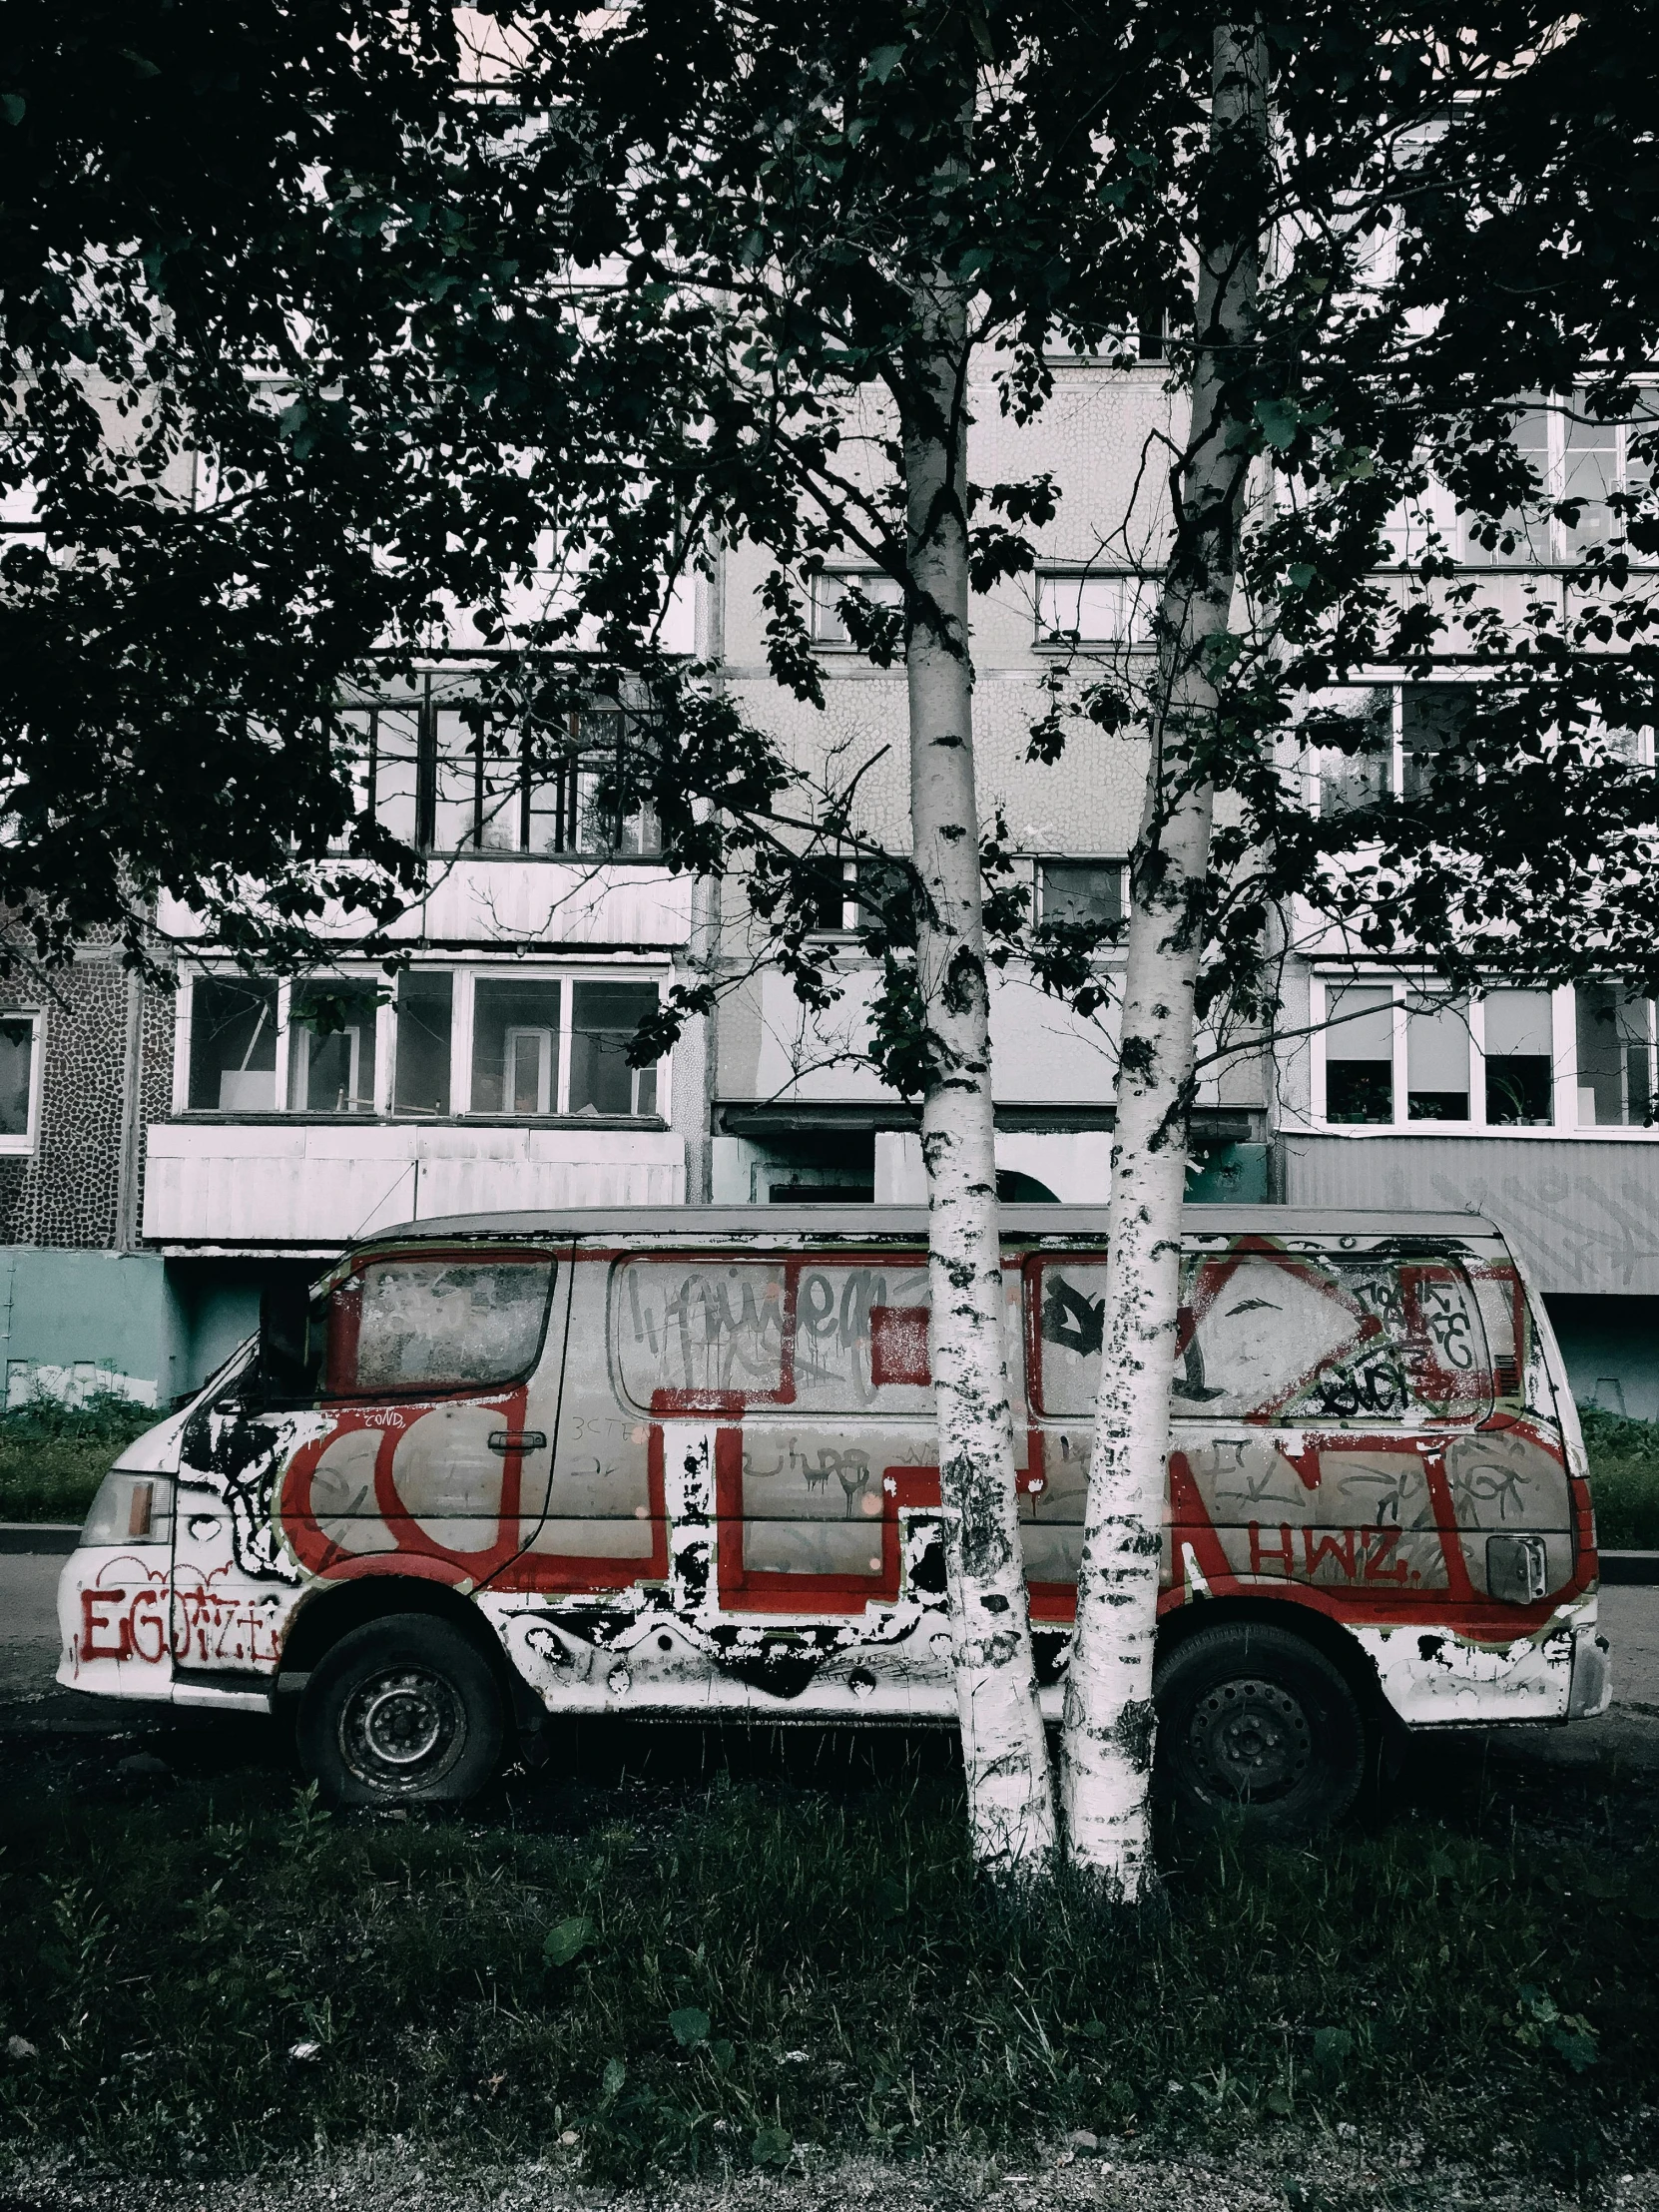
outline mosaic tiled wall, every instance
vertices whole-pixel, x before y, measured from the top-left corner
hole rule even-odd
[[[0,1156],[0,1243],[88,1249],[118,1247],[132,1237],[120,1219],[124,1130],[123,1089],[128,1046],[131,981],[116,949],[93,946],[51,977],[49,988],[32,977],[15,977],[0,985],[0,1007],[27,1007],[41,1013],[42,1081],[37,1144],[31,1156]],[[172,995],[147,989],[142,994],[140,1145],[143,1123],[166,1113],[169,1101],[173,1036]],[[142,1187],[131,1193],[132,1220],[138,1218]]]

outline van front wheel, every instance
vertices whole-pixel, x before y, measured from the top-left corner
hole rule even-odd
[[[1365,1734],[1358,1705],[1342,1675],[1320,1651],[1295,1633],[1260,1622],[1236,1622],[1197,1632],[1181,1642],[1157,1671],[1154,1692],[1158,1716],[1157,1776],[1186,1818],[1205,1828],[1241,1815],[1252,1829],[1287,1837],[1310,1834],[1340,1819],[1353,1803],[1365,1773]]]
[[[300,1700],[297,1740],[300,1761],[328,1803],[350,1806],[464,1802],[484,1787],[499,1765],[504,1735],[501,1699],[488,1661],[465,1636],[445,1621],[414,1613],[371,1620],[341,1638],[319,1661]]]

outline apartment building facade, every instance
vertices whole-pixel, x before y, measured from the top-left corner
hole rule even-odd
[[[349,702],[365,805],[427,857],[427,893],[397,927],[409,961],[392,977],[356,953],[342,921],[336,959],[299,981],[251,979],[222,957],[183,908],[158,917],[180,950],[174,991],[141,988],[109,949],[93,946],[47,989],[12,985],[0,1013],[0,1265],[7,1268],[8,1396],[109,1386],[160,1403],[195,1386],[254,1325],[264,1287],[317,1271],[356,1238],[400,1221],[484,1209],[714,1202],[771,1207],[924,1196],[915,1111],[880,1084],[864,1051],[873,972],[853,937],[859,856],[828,854],[822,923],[839,997],[809,1017],[745,911],[740,881],[700,882],[670,868],[649,816],[609,819],[601,802],[605,751],[626,739],[619,712],[596,701],[567,774],[541,779],[478,743],[461,710],[474,676],[464,655]],[[1548,995],[1498,988],[1464,1008],[1430,1003],[1422,978],[1356,959],[1306,928],[1288,961],[1286,1043],[1240,1050],[1200,1094],[1194,1196],[1489,1211],[1515,1236],[1558,1320],[1581,1396],[1659,1416],[1659,1083],[1653,1008],[1595,984]],[[977,393],[975,474],[1011,478],[1050,469],[1063,493],[1031,576],[998,586],[975,606],[975,717],[983,812],[1000,809],[1036,909],[1051,915],[1115,915],[1141,804],[1144,746],[1093,732],[1052,768],[1027,757],[1052,681],[1149,653],[1144,565],[1160,528],[1145,458],[1176,406],[1156,357],[1129,372],[1063,359],[1050,408],[1022,429]],[[766,672],[762,556],[729,549],[681,611],[677,644],[713,665],[734,700],[822,784],[857,782],[859,836],[892,851],[907,843],[904,675],[874,667],[848,643],[840,601],[851,584],[879,598],[881,580],[850,568],[819,579],[811,606],[827,701],[822,713],[782,694]],[[998,1172],[1009,1198],[1104,1203],[1113,1115],[1113,1010],[1080,1019],[1011,966],[993,978]],[[1380,670],[1354,703],[1378,732],[1369,755],[1307,762],[1321,805],[1345,804],[1345,779],[1387,778],[1408,789],[1466,672],[1448,665],[1443,688],[1403,687]],[[656,1069],[630,1069],[626,1047],[643,1010],[673,982],[717,973],[724,993]],[[1544,424],[1539,433],[1554,478],[1617,488],[1630,464],[1619,431],[1594,448]],[[1548,535],[1506,567],[1467,547],[1496,593],[1560,589],[1571,546]]]

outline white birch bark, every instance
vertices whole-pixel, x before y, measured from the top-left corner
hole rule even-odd
[[[911,620],[907,645],[912,850],[922,890],[916,957],[926,1019],[939,1048],[940,1069],[924,1094],[921,1135],[929,1202],[930,1344],[942,1501],[945,1507],[955,1682],[974,1860],[993,1877],[1021,1880],[1047,1869],[1056,1842],[1052,1784],[1036,1686],[1017,1514],[1014,1438],[1006,1369],[969,664],[964,402],[965,310],[960,296],[943,282],[918,304],[930,353],[920,405],[909,409],[904,438],[908,564],[917,601],[934,616]]]
[[[1222,397],[1248,335],[1263,244],[1258,237],[1201,241],[1190,432],[1179,484],[1181,515],[1160,607],[1158,695],[1143,819],[1133,859],[1111,1186],[1101,1376],[1062,1741],[1062,1792],[1068,1856],[1132,1900],[1149,1873],[1148,1786],[1154,1741],[1153,1662],[1179,1294],[1181,1221],[1194,1058],[1194,998],[1203,938],[1189,916],[1208,875],[1214,795],[1209,783],[1191,781],[1188,756],[1212,734],[1217,701],[1210,652],[1229,627],[1246,487],[1246,461],[1231,445]],[[1211,142],[1219,150],[1266,145],[1265,61],[1252,28],[1220,26],[1215,34]]]

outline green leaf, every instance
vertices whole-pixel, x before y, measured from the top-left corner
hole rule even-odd
[[[1294,399],[1257,401],[1254,410],[1255,419],[1269,445],[1277,449],[1285,449],[1293,445],[1303,418],[1301,410]]]
[[[602,2076],[602,2094],[605,2101],[611,2101],[619,2094],[627,2078],[627,2071],[624,2061],[614,2056],[606,2061]]]
[[[788,2131],[770,2122],[759,2129],[751,2145],[752,2158],[757,2165],[779,2168],[788,2164],[793,2152],[793,2139]]]
[[[1570,2020],[1550,2029],[1547,2038],[1552,2048],[1574,2072],[1582,2072],[1597,2062],[1598,2051],[1594,2036],[1595,2032],[1587,2022],[1573,2016]]]
[[[865,80],[883,84],[903,59],[907,50],[904,44],[880,46],[872,50],[865,71]]]
[[[695,2048],[707,2042],[711,2025],[710,2015],[699,2007],[684,2007],[671,2012],[668,2023],[678,2043],[685,2048]]]
[[[160,68],[145,57],[131,49],[118,49],[120,55],[131,63],[140,78],[155,78],[161,74]]]
[[[564,1920],[550,1929],[544,1940],[543,1952],[548,1964],[561,1967],[571,1962],[591,1941],[594,1932],[592,1922],[583,1916]]]
[[[1354,2049],[1354,2037],[1351,2031],[1341,2027],[1316,2028],[1313,2037],[1313,2054],[1316,2065],[1331,2072],[1338,2071]]]
[[[12,93],[0,94],[0,114],[4,115],[6,121],[14,125],[21,124],[26,111],[26,102],[22,95]]]

